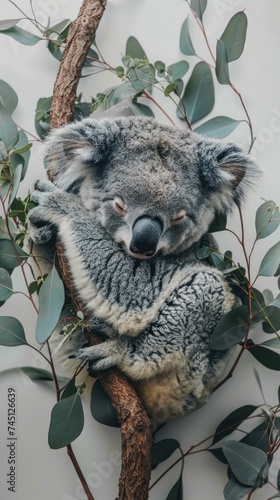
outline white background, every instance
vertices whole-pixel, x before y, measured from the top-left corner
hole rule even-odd
[[[248,248],[253,241],[255,210],[261,202],[261,197],[280,203],[279,189],[280,181],[278,156],[280,136],[280,103],[279,26],[280,6],[278,0],[263,1],[211,0],[205,14],[205,24],[213,50],[228,21],[237,11],[245,9],[249,22],[248,34],[244,55],[230,67],[232,80],[242,95],[252,120],[258,146],[252,151],[264,169],[264,178],[244,207]],[[54,451],[48,448],[47,437],[51,409],[55,403],[55,392],[50,383],[35,384],[18,372],[9,372],[0,377],[1,406],[0,411],[0,499],[81,500],[85,498],[65,450]],[[108,0],[108,4],[97,35],[98,44],[106,60],[113,66],[120,65],[128,36],[133,35],[139,39],[152,63],[159,58],[169,64],[184,58],[179,49],[179,32],[188,11],[187,3],[181,0]],[[43,41],[33,47],[24,46],[0,34],[1,73],[0,78],[8,82],[18,93],[19,105],[14,115],[15,122],[34,134],[34,111],[38,98],[51,96],[58,63],[47,51]],[[263,404],[262,398],[253,374],[253,358],[246,352],[232,380],[214,394],[207,405],[195,413],[168,425],[158,434],[158,438],[178,438],[184,451],[213,433],[218,424],[230,411],[245,404]],[[83,397],[86,416],[85,428],[82,434],[72,445],[96,500],[110,500],[116,498],[119,470],[120,435],[118,430],[103,426],[92,419],[89,409],[89,389]],[[184,499],[193,500],[204,498],[211,500],[223,500],[223,488],[227,481],[226,468],[207,452],[187,456],[184,475]],[[17,490],[15,494],[7,492],[6,476],[7,470],[7,457],[6,440],[7,390],[9,386],[15,387],[17,392],[18,445],[17,466]],[[33,4],[39,21],[45,24],[49,14],[53,23],[68,17],[74,19],[82,2],[66,0],[34,0]],[[14,316],[20,319],[30,342],[34,342],[35,315],[30,304],[22,296],[14,295],[1,310],[1,314]],[[8,348],[2,347],[0,351],[1,359],[1,370],[27,365],[44,367],[31,349],[23,347]],[[226,115],[239,119],[245,118],[238,98],[229,87],[218,85],[216,103],[211,116]],[[277,403],[277,391],[280,373],[271,371],[254,362],[260,374],[267,402],[272,405]],[[88,99],[116,82],[110,73],[103,73],[97,77],[83,79],[79,87]],[[180,466],[175,466],[151,492],[150,500],[164,500],[179,475]],[[39,143],[34,143],[29,173],[21,195],[25,195],[36,179],[44,175],[39,154]],[[279,232],[258,243],[254,264],[255,272],[265,251],[279,239]],[[202,38],[192,17],[190,24],[196,50],[209,61],[209,57]],[[5,19],[22,17],[9,0],[2,0],[0,18]],[[219,237],[222,249],[235,248],[235,259],[242,262],[242,254],[231,237],[226,234]],[[244,123],[230,137],[246,147],[249,143],[248,129]],[[263,500],[277,492],[268,485],[264,491],[255,493],[252,497]],[[259,285],[261,289],[269,287],[277,294],[277,281],[263,279]],[[160,466],[153,474],[153,480],[180,455],[176,452],[169,461]],[[278,457],[272,468],[271,481],[275,482],[280,462]],[[165,108],[174,117],[173,104],[158,96]],[[21,0],[18,4],[30,15],[29,0]],[[25,290],[16,271],[13,276],[17,279],[15,288]],[[166,122],[165,116],[155,109],[156,118]],[[191,67],[199,60],[193,57],[188,57]],[[238,229],[237,216],[231,226]],[[22,28],[31,29],[24,21]]]

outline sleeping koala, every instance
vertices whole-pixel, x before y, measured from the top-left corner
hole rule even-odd
[[[77,294],[83,303],[92,327],[107,337],[104,343],[79,350],[78,357],[90,359],[94,370],[103,370],[114,366],[126,373],[135,383],[150,416],[157,422],[162,422],[181,416],[205,403],[214,388],[221,379],[232,351],[214,351],[209,348],[210,336],[222,316],[232,308],[235,299],[223,277],[222,273],[197,259],[196,252],[204,243],[214,245],[207,231],[216,214],[230,211],[234,203],[240,203],[248,188],[259,175],[259,170],[252,160],[234,144],[204,138],[192,132],[161,124],[150,118],[137,117],[98,120],[88,119],[65,126],[52,132],[46,141],[45,154],[48,169],[55,174],[55,185],[47,181],[39,181],[31,199],[38,205],[29,214],[31,234],[36,243],[46,244],[56,235],[63,244]]]

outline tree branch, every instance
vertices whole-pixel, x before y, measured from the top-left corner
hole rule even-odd
[[[109,370],[100,374],[100,381],[104,389],[110,398],[117,412],[121,427],[122,447],[122,468],[119,483],[119,500],[146,500],[148,496],[148,489],[151,469],[150,458],[150,452],[152,441],[150,420],[139,397],[124,375],[114,370]],[[54,88],[51,118],[51,127],[55,128],[67,123],[72,119],[77,88],[85,60],[106,5],[106,0],[84,0],[78,16],[76,20],[71,27],[55,83]],[[86,306],[77,302],[77,292],[74,288],[62,245],[58,241],[57,248],[58,261],[61,271],[61,275],[76,310],[83,310]],[[92,331],[87,331],[85,336],[91,345],[101,342]],[[55,177],[55,169],[49,174],[52,181]]]

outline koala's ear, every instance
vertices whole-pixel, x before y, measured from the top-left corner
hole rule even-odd
[[[104,162],[118,141],[119,132],[119,128],[115,122],[110,119],[96,120],[88,118],[81,121],[69,124],[54,130],[50,133],[44,143],[43,156],[44,154],[44,162],[48,173],[57,185],[63,189],[70,190],[73,183],[73,188],[88,175],[89,166],[97,166]]]
[[[218,210],[230,209],[233,203],[240,204],[246,195],[248,190],[261,178],[261,170],[254,160],[239,147],[236,144],[215,140],[200,139],[197,144],[200,168],[200,177],[204,188],[214,195],[213,200]]]

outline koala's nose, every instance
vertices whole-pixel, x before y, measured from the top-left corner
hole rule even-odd
[[[163,230],[162,224],[160,220],[156,218],[152,218],[147,216],[143,216],[136,220],[133,226],[132,231],[132,238],[130,244],[130,252],[137,254],[141,254],[147,257],[154,255],[156,251],[158,242]]]

